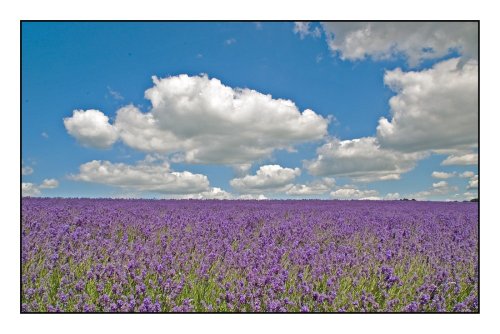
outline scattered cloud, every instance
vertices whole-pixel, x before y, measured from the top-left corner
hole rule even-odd
[[[451,186],[445,181],[438,181],[440,182],[433,183],[431,188],[427,190],[414,193],[408,195],[407,198],[413,198],[419,200],[427,200],[438,197],[442,197],[458,191],[458,186]]]
[[[27,183],[23,182],[22,185],[22,197],[35,197],[40,195],[42,193],[41,192],[37,186],[35,184],[31,183]]]
[[[431,176],[434,178],[443,179],[447,179],[456,176],[456,172],[449,173],[445,172],[434,171]]]
[[[238,199],[245,200],[265,200],[268,198],[265,195],[261,194],[256,195],[252,194],[243,194],[238,197]]]
[[[46,132],[42,132],[41,135],[43,138],[48,139],[49,137],[49,136]]]
[[[478,24],[474,22],[327,22],[322,24],[330,50],[340,56],[344,60],[362,60],[370,56],[373,60],[391,59],[399,55],[406,57],[410,66],[416,66],[426,59],[437,59],[450,54],[454,51],[458,51],[463,57],[465,61],[469,59],[477,59],[478,53]],[[296,24],[294,32],[299,29]]]
[[[247,163],[243,164],[236,164],[232,166],[237,176],[243,176],[247,175],[252,165],[251,163]]]
[[[466,171],[464,172],[459,175],[461,179],[462,178],[470,178],[474,176],[475,174],[474,172],[470,171]]]
[[[467,190],[476,189],[478,189],[479,184],[478,175],[473,175],[475,176],[471,177],[469,181],[467,186]]]
[[[261,22],[254,22],[255,26],[256,29],[258,30],[262,30],[263,28],[263,26]]]
[[[236,39],[234,38],[230,38],[226,40],[225,39],[225,44],[227,45],[231,45],[235,43],[236,43]]]
[[[433,185],[431,186],[435,189],[443,189],[447,187],[448,187],[448,183],[445,181],[440,181],[436,183],[431,184]]]
[[[109,118],[100,111],[92,109],[88,110],[74,110],[71,117],[64,118],[64,125],[69,134],[76,138],[83,146],[98,148],[109,148],[118,138],[118,134],[115,128],[109,124]]]
[[[350,185],[346,185],[341,187],[330,193],[330,197],[337,199],[376,199],[380,199],[378,191],[374,190],[359,190],[356,186]]]
[[[205,192],[210,190],[208,178],[204,175],[198,174],[194,174],[188,171],[180,172],[171,171],[168,162],[164,161],[159,161],[151,156],[147,156],[145,160],[139,162],[134,165],[130,165],[123,163],[114,163],[107,161],[94,160],[81,165],[79,169],[79,174],[70,176],[71,180],[96,183],[119,187],[131,191],[150,192],[168,194],[193,194]]]
[[[45,189],[51,189],[56,188],[59,186],[59,182],[55,179],[44,179],[41,185],[40,184],[40,188]]]
[[[323,59],[323,53],[322,55],[321,53],[317,55],[316,58],[316,63],[320,63]]]
[[[234,196],[230,193],[222,189],[217,187],[213,187],[206,191],[197,194],[185,195],[181,198],[203,199],[221,199],[219,200],[228,199],[234,199]]]
[[[471,199],[478,198],[478,193],[476,192],[465,192],[461,197],[465,200],[470,201]],[[457,195],[459,195],[458,193]]]
[[[310,161],[305,161],[304,165],[310,174],[317,176],[341,176],[348,177],[358,182],[367,182],[383,180],[395,180],[399,179],[401,174],[409,171],[415,167],[417,160],[422,158],[426,155],[419,153],[409,154],[383,149],[379,145],[376,138],[372,137],[365,137],[357,139],[341,141],[337,139],[331,139],[325,144],[317,149],[317,159]]]
[[[107,88],[108,92],[112,97],[113,99],[118,100],[123,100],[124,98],[119,92],[114,90],[110,87],[108,86]]]
[[[209,79],[206,75],[196,76],[180,75],[163,79],[153,78],[154,86],[146,91],[145,96],[152,102],[152,109],[146,113],[141,112],[136,106],[130,105],[120,108],[117,112],[114,124],[110,124],[107,116],[98,110],[75,111],[72,117],[64,120],[67,131],[86,146],[105,148],[111,146],[119,137],[126,145],[138,150],[151,153],[176,153],[176,161],[183,161],[188,163],[237,165],[249,163],[270,156],[274,150],[292,148],[294,144],[322,139],[326,134],[329,120],[308,109],[301,112],[291,100],[277,99],[250,89],[232,88],[224,85],[216,78]]]
[[[447,166],[448,165],[477,165],[478,163],[478,154],[476,153],[466,153],[464,154],[460,154],[452,155],[448,156],[445,160],[442,161],[441,165]]]
[[[295,178],[300,175],[301,172],[299,168],[285,168],[278,165],[264,165],[259,168],[255,175],[247,175],[241,178],[235,178],[230,181],[230,185],[242,194],[249,193],[276,192],[283,192],[292,187],[292,183]]]
[[[210,190],[196,194],[180,195],[173,197],[180,199],[207,199],[230,200],[264,200],[268,198],[265,195],[261,194],[245,194],[237,196],[222,189],[217,187],[212,187]]]
[[[387,196],[384,197],[385,200],[396,200],[401,198],[400,194],[397,192],[393,193],[389,193],[385,195]]]
[[[296,22],[295,21],[293,30],[296,35],[297,33],[300,37],[300,39],[303,39],[308,36],[313,36],[311,37],[317,38],[321,37],[322,32],[320,28],[318,27],[313,28],[315,29],[311,29],[310,22]]]
[[[53,179],[44,179],[41,185],[33,184],[35,183],[23,182],[21,183],[22,195],[22,197],[36,197],[41,195],[41,189],[53,189],[58,187],[59,183],[57,180]]]
[[[22,166],[22,173],[23,177],[25,175],[31,175],[34,171],[34,169],[33,168],[29,166],[25,166],[23,161]]]
[[[413,152],[431,150],[441,150],[460,149],[477,147],[478,139],[478,88],[478,63],[473,61],[468,62],[461,68],[457,66],[460,59],[455,58],[438,63],[430,69],[419,71],[404,72],[399,68],[385,73],[384,80],[385,84],[397,94],[389,100],[392,117],[390,121],[384,117],[380,118],[377,130],[377,137],[382,147],[389,148],[405,152]]]
[[[296,196],[302,196],[319,195],[324,194],[333,189],[335,185],[335,179],[326,177],[325,178],[319,179],[306,184],[295,184],[290,188],[286,192],[287,195]]]

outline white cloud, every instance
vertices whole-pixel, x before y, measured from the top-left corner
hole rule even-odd
[[[116,130],[113,126],[109,124],[109,118],[100,111],[91,109],[89,110],[74,110],[72,117],[64,118],[64,125],[69,134],[76,138],[82,145],[97,148],[108,148],[119,138]]]
[[[467,186],[467,190],[474,189],[478,189],[479,184],[478,175],[474,175],[469,181]]]
[[[380,199],[378,191],[374,190],[361,190],[354,186],[350,185],[346,185],[341,187],[336,190],[331,192],[330,195],[332,198],[339,199]]]
[[[397,55],[404,55],[411,66],[417,66],[422,60],[440,58],[449,54],[453,51],[461,52],[465,60],[472,58],[477,60],[478,50],[478,24],[473,22],[329,22],[321,24],[327,37],[327,43],[332,52],[338,53],[341,59],[348,60],[362,60],[369,56],[375,60],[390,59]],[[299,29],[296,24],[294,30]]]
[[[286,191],[286,195],[296,196],[300,196],[319,195],[324,194],[331,190],[335,185],[335,178],[328,178],[326,177],[319,180],[316,180],[306,184],[296,184]]]
[[[146,91],[145,96],[152,104],[152,109],[146,113],[131,105],[118,109],[114,125],[109,124],[107,117],[99,111],[79,111],[71,118],[66,120],[68,132],[89,146],[109,147],[119,137],[127,145],[140,151],[156,153],[175,153],[178,161],[184,161],[189,163],[222,164],[230,165],[245,164],[270,156],[275,149],[291,149],[295,144],[322,139],[327,133],[328,120],[308,109],[301,112],[291,100],[277,99],[250,89],[232,88],[224,85],[216,78],[209,79],[206,75],[198,76],[179,75],[162,79],[153,78],[154,86]],[[99,131],[95,130],[93,123],[97,123]]]
[[[35,197],[40,195],[41,193],[39,189],[35,184],[31,183],[24,183],[23,181],[22,186],[22,196],[24,197],[28,196],[31,197]]]
[[[268,198],[265,195],[261,194],[256,195],[250,194],[243,194],[238,197],[238,199],[245,200],[265,200]]]
[[[304,165],[312,175],[326,176],[328,175],[349,177],[358,182],[368,182],[382,180],[395,180],[400,178],[400,174],[407,172],[415,167],[416,161],[426,156],[420,153],[414,154],[406,154],[380,148],[380,146],[375,137],[365,137],[357,139],[341,141],[337,139],[332,139],[316,150],[318,154],[316,159],[312,161],[306,161]]]
[[[247,164],[237,164],[232,166],[237,176],[243,176],[247,174],[251,167],[251,164],[249,163],[245,163]]]
[[[217,187],[213,187],[206,191],[196,194],[183,195],[181,198],[203,199],[221,199],[219,200],[228,199],[234,199],[234,196],[230,193],[222,189]]]
[[[459,176],[462,178],[470,178],[474,176],[475,174],[474,172],[470,171],[466,171],[462,173]]]
[[[48,139],[49,137],[49,136],[46,132],[42,132],[41,135],[43,138]]]
[[[404,72],[399,68],[391,71],[387,71],[384,77],[384,83],[397,94],[389,100],[392,117],[390,121],[384,117],[380,119],[377,128],[377,137],[382,147],[394,149],[405,152],[413,152],[431,150],[453,150],[477,147],[478,141],[478,64],[474,61],[469,61],[462,67],[457,67],[459,60],[455,58],[438,63],[430,69],[419,71]]]
[[[230,181],[230,185],[241,193],[246,193],[275,192],[283,192],[290,188],[294,179],[301,173],[299,168],[291,169],[293,168],[284,168],[278,165],[264,165],[259,168],[255,175],[247,175],[241,178],[235,178]]]
[[[443,179],[447,179],[455,176],[457,174],[454,172],[450,173],[444,172],[434,171],[431,176],[434,178]]]
[[[235,43],[236,43],[236,39],[234,38],[230,38],[226,40],[225,39],[225,44],[227,45],[231,45]]]
[[[321,30],[318,26],[311,30],[310,23],[311,22],[296,22],[294,23],[294,27],[293,29],[294,33],[299,34],[300,38],[303,39],[307,36],[312,36],[315,38],[317,38],[321,36]]]
[[[81,165],[79,174],[69,177],[74,180],[110,185],[133,191],[151,192],[169,194],[194,194],[209,191],[209,183],[208,178],[204,175],[198,174],[194,174],[188,171],[180,172],[171,171],[168,163],[164,161],[160,163],[153,158],[149,156],[143,161],[141,161],[134,165],[130,165],[123,163],[113,163],[106,161],[94,160]]]
[[[123,100],[124,98],[119,92],[114,90],[110,87],[108,85],[107,90],[108,88],[108,93],[114,98],[112,99],[119,100]]]
[[[477,165],[478,161],[478,154],[476,153],[468,153],[464,154],[457,154],[448,156],[445,160],[442,161],[441,165]]]
[[[192,194],[177,196],[177,198],[192,199],[208,199],[231,200],[238,199],[243,200],[264,200],[268,198],[262,194],[247,194],[236,196],[222,189],[217,187],[212,187],[210,190],[196,194]]]
[[[32,197],[40,196],[41,194],[41,189],[53,189],[57,187],[58,187],[59,183],[57,180],[53,179],[44,179],[41,185],[33,184],[35,183],[30,183],[22,182],[21,187],[22,185],[22,196],[25,197],[27,196]]]
[[[59,182],[55,179],[44,179],[41,185],[40,184],[40,188],[47,189],[51,189],[56,188],[59,186]]]
[[[431,188],[427,190],[414,193],[410,194],[404,197],[419,199],[417,200],[426,200],[436,198],[442,198],[450,194],[458,191],[458,186],[451,186],[445,181],[438,181],[440,182],[433,183]]]
[[[385,195],[387,196],[384,196],[384,199],[387,200],[396,200],[401,198],[400,194],[397,192],[393,193],[389,193]]]
[[[462,197],[466,200],[470,201],[471,199],[478,198],[478,196],[477,192],[465,192]]]
[[[33,168],[29,166],[24,166],[23,164],[22,169],[22,175],[30,175],[34,172]]]
[[[448,187],[448,183],[445,181],[440,181],[436,183],[431,184],[433,185],[431,186],[435,189],[443,189]]]

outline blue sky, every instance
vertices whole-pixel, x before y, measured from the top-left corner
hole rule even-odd
[[[477,25],[473,23],[370,23],[362,22],[296,23],[290,22],[130,23],[58,23],[24,22],[22,28],[22,195],[78,197],[239,198],[284,198],[395,199],[406,197],[427,200],[462,200],[476,197],[478,185],[477,170]]]

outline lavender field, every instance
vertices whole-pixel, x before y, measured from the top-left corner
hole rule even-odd
[[[478,203],[455,203],[383,201],[241,201],[51,199],[22,198],[22,278],[21,304],[22,312],[478,312]]]

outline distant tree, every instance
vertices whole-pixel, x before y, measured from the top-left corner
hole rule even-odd
[[[477,198],[473,198],[475,199],[471,199],[470,202],[479,202],[479,199]]]

